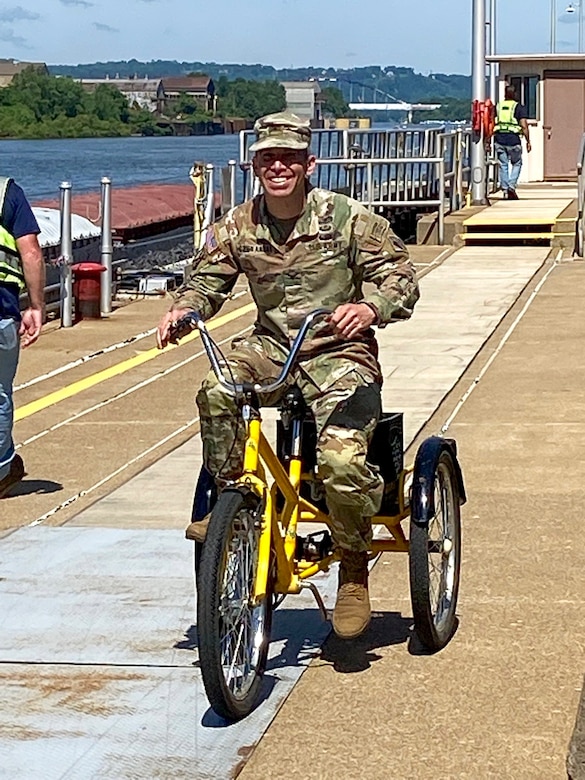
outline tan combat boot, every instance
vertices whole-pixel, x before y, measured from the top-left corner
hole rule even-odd
[[[346,639],[355,638],[364,632],[370,621],[371,613],[367,583],[368,579],[368,553],[342,551],[339,576],[339,585],[336,602],[332,619],[333,629],[338,637]]]
[[[204,518],[198,521],[191,522],[187,527],[185,531],[185,537],[186,539],[202,543],[205,541],[210,519],[211,513],[208,513]]]

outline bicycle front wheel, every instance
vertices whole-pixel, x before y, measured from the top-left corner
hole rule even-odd
[[[238,489],[228,489],[221,494],[213,510],[201,558],[198,580],[198,598],[197,611],[200,664],[204,686],[210,705],[217,714],[228,720],[238,720],[246,716],[257,704],[268,653],[272,611],[272,595],[269,581],[265,598],[257,603],[254,598],[254,588],[258,563],[258,552],[263,504],[255,493]]]

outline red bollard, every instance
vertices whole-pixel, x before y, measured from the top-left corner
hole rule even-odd
[[[75,321],[86,319],[101,319],[101,301],[100,297],[101,283],[100,273],[107,270],[106,267],[96,262],[84,262],[72,265],[72,271],[74,275],[73,292],[75,303]]]

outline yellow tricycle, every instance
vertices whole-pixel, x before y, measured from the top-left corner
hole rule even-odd
[[[229,376],[229,368],[200,317],[194,311],[179,321],[171,332],[174,342],[191,329],[198,329],[212,367],[222,387],[236,398],[246,434],[242,475],[217,494],[213,480],[204,467],[200,473],[193,506],[193,520],[199,521],[212,512],[204,544],[195,543],[199,656],[203,682],[211,706],[217,714],[231,721],[245,717],[257,704],[268,655],[272,612],[285,596],[311,588],[324,615],[324,604],[311,578],[339,560],[329,530],[329,519],[315,462],[316,426],[298,388],[289,385],[282,396],[275,448],[263,434],[259,395],[282,389],[291,374],[307,332],[317,320],[331,313],[321,308],[306,316],[278,379],[268,385],[235,383]],[[383,413],[368,452],[368,461],[380,471],[386,485],[380,514],[372,518],[373,525],[385,526],[390,538],[374,538],[370,552],[371,559],[383,552],[409,553],[410,587],[415,632],[428,651],[438,651],[448,642],[455,629],[461,558],[460,506],[467,500],[454,440],[432,435],[421,443],[412,466],[403,466],[402,413]],[[304,531],[309,523],[319,527],[313,533]],[[408,539],[401,525],[409,518]]]

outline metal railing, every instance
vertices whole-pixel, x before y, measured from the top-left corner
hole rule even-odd
[[[369,207],[393,208],[414,206],[437,207],[439,242],[444,241],[444,220],[447,213],[463,207],[470,184],[470,158],[471,136],[469,129],[445,130],[441,128],[393,128],[381,130],[370,129],[320,130],[313,131],[311,148],[317,159],[316,171],[311,178],[312,185],[346,194],[362,202]],[[249,198],[258,192],[259,186],[252,169],[249,148],[255,137],[249,130],[240,133],[240,168],[242,172],[244,199]]]
[[[369,129],[313,130],[312,151],[317,155],[317,165],[311,181],[316,186],[345,193],[372,208],[388,209],[415,206],[437,208],[438,238],[440,245],[444,242],[446,214],[463,207],[470,184],[470,159],[471,135],[468,129],[445,130],[441,128],[394,128],[381,130]],[[195,162],[189,175],[194,185],[194,250],[198,250],[203,244],[207,227],[222,213],[259,192],[261,187],[253,172],[249,148],[254,138],[252,131],[242,131],[240,135],[240,161],[230,160],[225,168],[219,169],[219,188],[216,184],[216,165]],[[70,185],[62,184],[61,255],[58,261],[60,282],[51,279],[45,290],[49,310],[59,310],[64,327],[71,324],[71,270],[72,254],[70,236]],[[108,271],[102,275],[101,311],[105,313],[111,311],[112,281],[112,266],[124,261],[112,261],[111,210],[111,181],[104,178],[102,182],[102,207],[103,221],[101,258]],[[580,251],[583,252],[583,205],[585,190],[583,157],[585,150],[582,142],[579,170]],[[490,176],[491,186],[495,186],[495,178]],[[54,299],[58,289],[59,301]],[[221,192],[221,206],[217,201]]]
[[[45,310],[48,314],[58,312],[62,327],[72,327],[74,320],[74,291],[72,265],[74,265],[74,239],[72,233],[71,182],[62,182],[60,186],[60,242],[59,257],[54,260],[46,263],[48,282],[44,289]],[[103,314],[111,313],[112,309],[113,286],[112,273],[113,259],[111,192],[111,180],[104,176],[101,180],[101,190],[100,213],[102,217],[100,248],[100,260],[106,271],[100,275],[100,309]],[[20,307],[22,311],[28,305],[28,295],[26,291],[20,295]]]
[[[574,253],[580,257],[584,257],[584,219],[585,197],[585,134],[583,134],[580,146],[577,163],[577,174],[578,196],[577,210],[576,231]]]
[[[393,208],[406,207],[436,207],[438,214],[438,239],[443,244],[445,214],[463,207],[469,189],[471,172],[470,159],[471,135],[468,129],[459,128],[447,131],[441,128],[407,129],[402,127],[382,130],[317,130],[313,132],[312,149],[317,158],[316,170],[311,178],[312,185],[346,194],[362,202],[369,207]],[[243,177],[243,191],[245,200],[258,192],[259,184],[253,172],[249,147],[254,138],[250,130],[240,133],[240,167]]]

